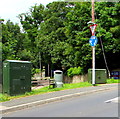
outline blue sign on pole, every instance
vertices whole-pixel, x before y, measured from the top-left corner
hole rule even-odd
[[[90,40],[89,41],[89,42],[91,46],[95,46],[97,44],[98,40],[96,36],[91,36]]]

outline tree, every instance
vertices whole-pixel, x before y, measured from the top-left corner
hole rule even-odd
[[[87,3],[74,3],[74,7],[68,12],[66,16],[67,18],[64,23],[65,25],[65,33],[67,37],[67,41],[65,42],[68,42],[71,46],[73,49],[71,54],[73,54],[72,58],[73,56],[72,63],[73,61],[73,66],[78,66],[76,67],[80,66],[85,68],[83,69],[87,69],[87,65],[88,65],[91,59],[91,54],[90,49],[91,51],[89,44],[88,39],[90,36],[89,30],[87,24],[88,20],[89,22],[91,17],[90,12],[90,4],[89,2]],[[69,61],[71,60],[70,58]]]
[[[84,72],[87,72],[88,68],[91,68],[92,64],[92,52],[90,44],[89,46],[89,41],[91,34],[87,22],[91,21],[91,2],[53,2],[44,7],[42,4],[31,7],[29,13],[23,13],[19,15],[20,20],[24,30],[23,34],[20,32],[20,28],[17,24],[13,24],[13,23],[9,21],[5,24],[3,24],[3,47],[4,45],[3,52],[4,52],[3,57],[4,59],[8,58],[10,59],[14,59],[31,60],[35,68],[39,68],[39,61],[41,57],[42,65],[46,65],[49,64],[52,69],[61,69],[62,66],[67,68],[74,67],[79,67],[83,68]],[[119,59],[114,57],[119,57],[120,53],[120,38],[119,34],[120,28],[120,13],[119,11],[120,7],[120,3],[104,2],[95,2],[95,21],[98,25],[96,31],[96,35],[98,38],[98,43],[96,46],[96,68],[105,68],[105,66],[102,52],[101,45],[103,45],[105,52],[108,65],[110,69],[117,68],[119,63]]]
[[[92,66],[92,54],[91,47],[89,44],[89,39],[91,35],[87,24],[91,19],[91,3],[87,2],[88,3],[73,3],[69,4],[65,3],[58,3],[54,2],[50,4],[48,4],[47,8],[44,13],[45,14],[43,23],[41,23],[39,32],[38,37],[38,43],[43,53],[44,58],[43,59],[48,62],[56,63],[56,64],[61,66],[63,65],[67,67],[74,66],[79,66],[83,67],[85,71]],[[106,57],[109,58],[110,55],[114,53],[116,54],[116,57],[119,53],[119,45],[117,44],[119,41],[119,37],[117,32],[119,29],[119,3],[113,3],[109,2],[107,3],[103,2],[101,3],[97,2],[95,7],[96,17],[96,22],[98,25],[96,32],[97,38],[98,36],[99,41],[96,47],[96,60],[97,64],[96,67],[99,68],[105,68],[104,59],[102,58],[102,54],[100,40],[101,38],[105,38],[103,43],[105,50]],[[108,61],[112,62],[114,61],[110,60]],[[99,62],[101,62],[101,66]],[[109,65],[112,63],[108,63]]]
[[[116,57],[119,57],[120,55],[120,44],[119,46],[120,39],[120,35],[119,37],[118,32],[120,29],[120,13],[119,11],[120,7],[120,3],[118,2],[119,3],[110,2],[104,3],[104,2],[102,3],[96,3],[95,12],[96,10],[96,19],[97,17],[96,21],[98,24],[97,33],[97,37],[98,35],[99,40],[102,40],[106,56],[106,57],[108,64],[108,65],[110,69],[117,68],[118,68],[118,65],[120,65],[119,59]],[[98,50],[99,58],[97,55],[97,59],[98,65],[99,63],[100,62],[105,66],[103,62],[102,62],[103,60],[101,56],[102,56],[102,51],[101,53],[99,48],[99,52]],[[99,65],[98,66],[98,67],[102,67]]]
[[[29,12],[27,13],[23,13],[19,15],[19,18],[24,30],[24,32],[26,35],[27,39],[26,41],[27,45],[25,51],[24,49],[24,54],[25,52],[27,56],[30,57],[31,62],[32,60],[33,66],[37,68],[38,66],[39,54],[38,56],[39,49],[37,48],[37,44],[35,43],[37,39],[36,38],[38,34],[38,30],[40,29],[40,25],[43,21],[43,12],[45,8],[44,7],[41,3],[40,5],[36,5],[31,7]]]
[[[19,59],[18,53],[23,49],[23,45],[24,33],[23,35],[20,31],[20,26],[19,28],[18,24],[15,24],[9,20],[8,20],[5,25],[3,22],[2,27],[2,46],[3,50],[1,51],[3,52],[2,55],[2,60],[4,61],[6,59]]]
[[[40,30],[38,31],[37,44],[39,44],[39,48],[40,48],[43,55],[42,54],[42,58],[45,62],[47,64],[53,63],[56,66],[60,68],[62,64],[62,60],[64,60],[64,56],[62,51],[64,51],[63,49],[61,52],[61,45],[62,45],[62,47],[64,42],[65,44],[66,37],[64,31],[64,23],[63,23],[66,18],[66,15],[70,8],[67,6],[70,4],[63,2],[54,2],[47,5],[45,10],[44,13],[44,17],[43,21],[44,21],[40,26]],[[59,47],[59,44],[62,44],[60,45]]]

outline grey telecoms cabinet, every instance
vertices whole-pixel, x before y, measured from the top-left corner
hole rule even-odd
[[[3,62],[3,93],[5,93],[9,95],[15,95],[24,94],[26,92],[30,92],[31,90],[31,63],[28,61],[11,60],[10,60],[7,60]]]

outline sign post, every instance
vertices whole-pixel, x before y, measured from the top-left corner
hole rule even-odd
[[[86,24],[93,24],[89,26],[91,31],[92,35],[89,41],[89,42],[92,47],[92,83],[95,87],[95,45],[96,45],[98,41],[96,36],[95,35],[95,30],[97,26],[97,25],[98,24],[94,23],[95,19],[94,14],[94,0],[91,0],[92,4],[92,9],[91,13],[92,17],[92,21],[90,21]]]
[[[94,0],[92,0],[92,21],[93,25],[90,26],[91,31],[92,35],[89,42],[90,42],[90,44],[92,47],[92,83],[95,87],[95,46],[97,43],[97,37],[95,35],[95,31],[97,24],[94,23],[95,19],[94,14]]]
[[[95,85],[95,45],[97,44],[98,40],[96,36],[91,36],[91,37],[89,41],[89,42],[92,47],[92,84]]]
[[[92,84],[95,85],[95,47],[92,47],[92,56],[93,62],[92,60],[93,64],[92,62],[93,65],[92,74]]]

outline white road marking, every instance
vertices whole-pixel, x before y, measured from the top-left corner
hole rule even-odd
[[[118,97],[105,101],[105,103],[109,103],[113,102],[116,103],[120,103],[120,97]]]

